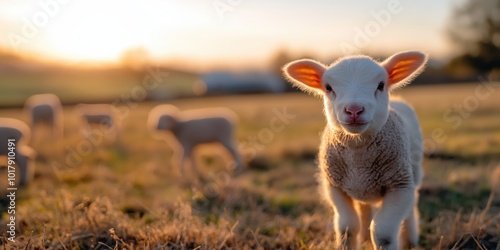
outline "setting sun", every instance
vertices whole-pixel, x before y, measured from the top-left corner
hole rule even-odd
[[[47,30],[47,40],[51,43],[50,50],[59,57],[80,60],[113,61],[119,59],[123,52],[131,48],[140,47],[147,47],[150,39],[154,34],[153,28],[160,22],[169,19],[174,20],[179,18],[182,13],[175,4],[169,4],[169,8],[162,9],[163,15],[160,15],[160,10],[155,10],[155,5],[146,5],[142,4],[137,1],[130,1],[126,4],[122,5],[122,1],[114,0],[116,1],[95,1],[75,2],[72,6],[68,6],[70,9]],[[144,13],[150,13],[145,16]]]
[[[12,10],[19,14],[17,19],[11,15],[3,15],[13,20],[8,23],[12,31],[7,33],[10,45],[19,51],[34,51],[45,56],[57,59],[79,61],[115,62],[129,49],[141,47],[155,52],[155,55],[165,56],[176,51],[183,51],[183,46],[174,40],[177,36],[199,30],[202,23],[207,24],[207,15],[194,6],[186,3],[179,3],[172,1],[150,1],[146,4],[138,0],[122,1],[114,0],[102,2],[94,0],[86,1],[68,1],[64,4],[54,0],[46,5],[39,4],[38,8],[22,8],[22,6],[12,6]]]

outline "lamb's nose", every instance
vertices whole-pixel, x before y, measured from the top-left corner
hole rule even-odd
[[[348,105],[344,110],[344,112],[352,118],[355,119],[359,117],[363,112],[364,111],[364,107],[357,105]]]

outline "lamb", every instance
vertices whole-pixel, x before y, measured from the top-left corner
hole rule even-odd
[[[10,118],[0,118],[0,143],[0,155],[4,156],[8,156],[11,147],[7,143],[9,139],[14,139],[15,147],[13,151],[15,153],[14,160],[17,166],[19,186],[23,186],[29,183],[33,179],[34,173],[34,163],[33,161],[36,155],[35,151],[28,146],[27,143],[30,139],[31,133],[29,127],[24,123],[16,119]]]
[[[86,136],[91,136],[92,133],[109,134],[111,135],[110,140],[114,141],[115,140],[120,138],[121,130],[121,125],[120,123],[114,114],[113,110],[113,106],[108,104],[79,104],[75,107],[76,113],[82,118],[81,129],[82,133]],[[101,131],[92,131],[92,127],[99,129]]]
[[[150,112],[147,121],[149,129],[155,133],[160,138],[163,134],[160,132],[170,131],[177,142],[178,146],[173,145],[174,152],[173,165],[177,167],[180,176],[184,176],[183,164],[189,161],[194,172],[198,173],[192,150],[198,145],[208,143],[217,142],[226,148],[233,158],[235,162],[235,173],[239,173],[243,169],[243,165],[241,157],[236,148],[234,141],[234,125],[237,118],[236,114],[228,109],[220,108],[210,108],[186,111],[180,112],[178,108],[172,105],[166,104],[155,106]]]
[[[17,146],[18,145],[27,145],[30,140],[31,136],[31,132],[29,127],[23,122],[19,120],[11,118],[5,118],[1,117],[0,120],[0,155],[7,155],[9,151],[7,143],[8,139],[14,139]]]
[[[63,138],[63,109],[61,103],[59,99],[56,95],[52,94],[36,94],[38,95],[33,95],[26,100],[25,105],[25,110],[30,114],[31,120],[31,127],[34,133],[37,126],[44,124],[48,126],[51,130],[52,135],[58,138]]]
[[[328,67],[316,61],[307,59],[296,60],[284,66],[284,75],[294,85],[304,91],[323,97],[324,111],[327,121],[323,134],[319,154],[320,181],[322,185],[322,192],[334,211],[334,226],[337,248],[357,249],[360,242],[370,241],[374,249],[398,249],[401,245],[398,239],[398,233],[404,243],[417,247],[419,234],[417,201],[418,197],[418,190],[422,180],[421,164],[423,155],[421,130],[415,113],[411,107],[402,100],[390,98],[390,92],[405,85],[422,72],[428,55],[417,51],[408,51],[395,54],[381,63],[367,56],[349,56],[339,60]]]

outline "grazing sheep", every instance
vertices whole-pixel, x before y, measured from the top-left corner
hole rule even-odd
[[[30,114],[31,120],[31,128],[35,134],[35,128],[39,126],[44,124],[48,126],[51,130],[51,134],[59,138],[63,138],[63,109],[61,103],[59,99],[56,95],[52,94],[37,94],[29,97],[25,103],[25,110]]]
[[[8,156],[9,151],[8,139],[15,139],[15,149],[12,151],[15,153],[14,160],[17,166],[18,179],[20,187],[28,184],[32,180],[34,173],[34,162],[29,160],[34,160],[36,152],[26,145],[30,138],[31,133],[29,127],[24,123],[18,120],[10,118],[0,118],[0,155]]]
[[[84,135],[89,137],[92,133],[105,134],[111,134],[110,139],[114,141],[115,139],[120,138],[121,130],[121,124],[116,118],[113,111],[113,106],[108,104],[79,104],[74,108],[82,120],[81,126],[81,130]],[[94,131],[93,132],[92,128],[99,129]]]
[[[7,143],[8,139],[15,139],[16,145],[26,145],[30,140],[31,136],[31,132],[28,126],[23,122],[16,119],[10,118],[0,118],[0,155],[7,155],[9,151],[8,152],[8,147]]]
[[[398,249],[400,245],[398,239],[399,232],[404,242],[416,246],[419,239],[417,200],[422,177],[421,163],[422,159],[422,136],[417,118],[412,108],[402,101],[389,98],[389,92],[408,83],[422,71],[428,58],[424,53],[411,51],[396,54],[380,63],[366,56],[352,56],[343,58],[328,67],[313,60],[304,59],[291,62],[284,67],[284,74],[294,85],[302,90],[323,97],[327,125],[323,133],[319,157],[323,193],[335,211],[334,222],[337,247],[358,248],[359,239],[363,242],[371,239],[374,249]]]
[[[228,109],[220,108],[216,108],[193,110],[180,112],[175,106],[166,104],[157,106],[150,111],[148,119],[148,126],[150,130],[156,133],[163,131],[170,131],[177,141],[179,145],[174,148],[174,160],[173,164],[178,167],[180,176],[183,176],[184,172],[182,165],[190,159],[193,170],[197,172],[194,158],[192,154],[195,146],[206,143],[218,142],[226,148],[236,162],[235,171],[238,172],[242,170],[243,164],[234,142],[234,124],[237,118],[236,114]]]

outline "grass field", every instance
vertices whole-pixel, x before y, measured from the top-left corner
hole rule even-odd
[[[59,68],[40,70],[26,71],[0,71],[0,107],[21,107],[29,96],[40,93],[53,93],[60,97],[62,103],[97,102],[105,100],[110,100],[130,98],[131,94],[135,94],[134,89],[138,83],[143,83],[144,81],[157,84],[140,100],[154,100],[160,98],[171,98],[177,96],[193,95],[193,84],[199,80],[199,76],[193,73],[183,72],[151,66],[141,71],[136,71],[124,68],[83,69],[73,68]]]
[[[172,153],[168,145],[151,137],[145,123],[149,109],[160,103],[131,103],[121,115],[125,132],[121,141],[90,144],[78,133],[77,118],[72,112],[72,106],[65,107],[65,140],[59,142],[43,136],[34,139],[32,146],[38,152],[35,179],[29,186],[18,191],[16,198],[16,243],[9,243],[6,237],[8,217],[6,196],[1,194],[0,245],[4,244],[6,249],[151,249],[333,249],[332,213],[317,193],[316,156],[320,133],[325,125],[321,101],[304,94],[234,96],[171,101],[181,109],[226,106],[240,115],[237,136],[241,151],[248,163],[247,170],[234,178],[229,172],[227,155],[218,147],[204,146],[197,151],[203,178],[198,179],[191,175],[192,181],[178,179],[170,163]],[[425,178],[420,194],[419,208],[421,212],[421,249],[498,249],[500,245],[500,84],[489,83],[485,85],[444,85],[406,88],[398,93],[414,106],[421,121],[425,139],[426,158],[424,162]],[[12,117],[27,121],[27,117],[18,109],[1,109],[0,117]],[[90,146],[78,162],[69,152],[79,151],[84,143]],[[5,190],[6,171],[1,171],[1,191]],[[271,124],[277,121],[279,128]]]

